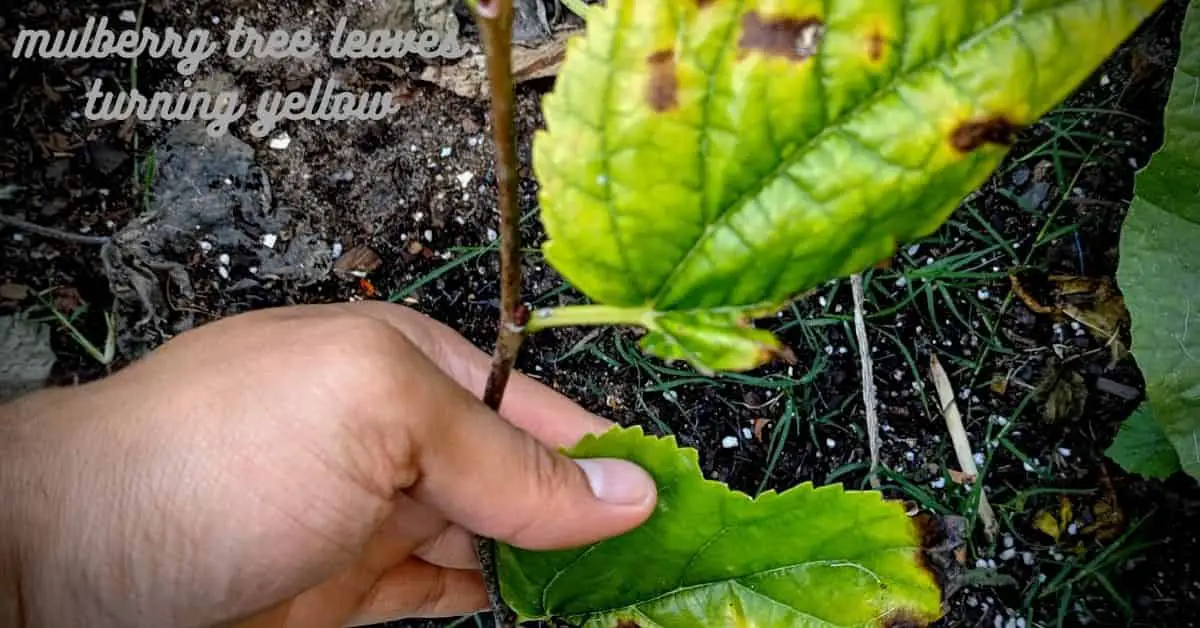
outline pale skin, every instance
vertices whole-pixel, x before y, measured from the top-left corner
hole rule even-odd
[[[0,407],[0,599],[0,624],[19,626],[248,626],[314,628],[369,624],[397,618],[461,615],[487,607],[471,535],[481,534],[530,550],[574,547],[625,533],[648,519],[657,499],[652,479],[629,462],[611,460],[574,461],[556,452],[587,435],[612,426],[527,376],[512,379],[499,415],[480,403],[490,359],[451,329],[403,307],[373,303],[282,308],[237,316],[182,334],[146,358],[105,379],[79,387],[42,391]]]

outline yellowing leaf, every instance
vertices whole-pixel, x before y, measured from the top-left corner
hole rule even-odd
[[[767,628],[888,625],[889,620],[923,625],[941,617],[941,592],[925,561],[924,542],[937,534],[919,527],[902,503],[885,501],[879,493],[846,491],[840,486],[815,487],[807,483],[782,493],[768,492],[754,499],[703,477],[695,450],[678,448],[672,439],[645,436],[640,429],[615,428],[602,436],[588,436],[568,454],[577,458],[611,457],[635,461],[653,476],[659,488],[658,506],[649,521],[630,533],[588,547],[556,552],[532,552],[501,545],[498,556],[503,597],[525,619],[559,618],[584,628],[640,627],[651,628],[751,626]]]
[[[1061,497],[1057,510],[1049,508],[1040,511],[1034,516],[1033,526],[1057,542],[1067,529],[1073,518],[1073,511],[1071,503],[1066,497]]]
[[[644,347],[660,357],[685,360],[701,369],[745,370],[775,355],[764,337],[736,328],[718,332],[703,313],[718,310],[769,311],[825,281],[855,272],[891,256],[897,244],[932,232],[999,165],[1015,135],[1067,96],[1162,0],[742,0],[609,0],[604,8],[589,9],[586,35],[572,40],[554,92],[544,100],[546,126],[534,146],[548,261],[579,289],[599,304],[631,311],[619,321],[599,318],[584,322],[638,324],[656,320],[678,322],[671,339],[653,332]],[[554,313],[531,329],[553,324]]]

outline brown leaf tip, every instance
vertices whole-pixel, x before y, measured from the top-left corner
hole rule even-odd
[[[747,12],[742,21],[742,36],[738,45],[742,51],[759,51],[770,56],[779,56],[795,61],[804,61],[817,54],[824,37],[824,23],[816,17],[797,18],[787,17],[765,19],[756,12]]]
[[[1024,129],[1000,114],[989,118],[968,121],[961,124],[955,129],[951,136],[951,144],[958,151],[964,153],[972,152],[986,145],[1010,146],[1015,140],[1015,136]]]
[[[678,79],[674,52],[668,49],[654,52],[647,57],[650,73],[647,97],[648,103],[653,110],[660,113],[677,108],[679,104],[678,99]]]

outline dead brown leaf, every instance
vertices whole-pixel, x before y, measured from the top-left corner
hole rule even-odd
[[[382,264],[382,260],[373,250],[366,246],[358,246],[344,253],[335,263],[334,271],[342,275],[362,276],[379,268]]]
[[[1048,372],[1039,388],[1045,396],[1044,407],[1044,415],[1047,423],[1057,423],[1066,419],[1078,419],[1083,413],[1088,398],[1089,392],[1085,379],[1079,372],[1051,361]]]
[[[485,56],[481,53],[469,54],[454,64],[442,66],[429,65],[420,75],[421,80],[435,84],[465,98],[480,100],[487,98],[490,92],[488,84]],[[565,58],[567,40],[581,31],[573,30],[556,33],[553,38],[535,47],[517,45],[512,48],[512,65],[515,84],[537,79],[556,76]]]
[[[1126,357],[1129,350],[1127,344],[1122,338],[1122,333],[1130,323],[1129,312],[1111,277],[1087,277],[1067,275],[1053,275],[1046,277],[1040,291],[1032,289],[1030,283],[1036,283],[1031,277],[1023,278],[1015,274],[1010,276],[1013,293],[1031,310],[1040,314],[1057,316],[1077,322],[1098,340],[1109,348],[1113,365]]]
[[[753,431],[754,437],[757,442],[763,442],[763,433],[765,428],[769,426],[771,422],[769,419],[758,418],[753,421]]]

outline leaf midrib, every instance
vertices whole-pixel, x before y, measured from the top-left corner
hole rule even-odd
[[[898,72],[887,85],[861,101],[837,119],[828,123],[813,137],[795,147],[790,155],[784,158],[768,173],[758,178],[737,200],[718,212],[702,234],[664,280],[655,289],[649,307],[657,307],[684,268],[688,267],[701,248],[712,236],[718,226],[731,214],[740,211],[748,205],[749,200],[759,196],[768,185],[781,177],[781,173],[809,154],[832,134],[885,97],[891,95],[902,85],[937,64],[951,58],[972,47],[995,31],[1025,18],[1060,9],[1088,0],[1075,0],[1029,12],[1024,11],[1024,0],[1018,0],[1013,10],[989,26],[965,37],[957,45],[948,47],[943,54],[934,56],[907,72]],[[907,5],[904,9],[906,21],[909,18]],[[702,189],[707,189],[707,181],[701,181]],[[819,80],[825,82],[822,75]]]

